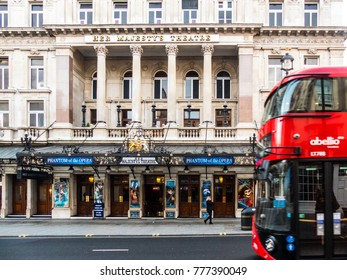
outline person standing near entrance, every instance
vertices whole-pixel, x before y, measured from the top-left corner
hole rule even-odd
[[[212,201],[210,196],[209,195],[206,199],[206,209],[208,213],[208,217],[204,220],[205,225],[209,219],[209,224],[213,224],[212,221],[212,212],[214,208],[214,203]]]

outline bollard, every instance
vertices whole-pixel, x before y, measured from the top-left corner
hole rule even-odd
[[[255,208],[251,207],[246,207],[248,208],[244,208],[241,213],[241,230],[251,230],[252,228],[252,218],[255,212]]]

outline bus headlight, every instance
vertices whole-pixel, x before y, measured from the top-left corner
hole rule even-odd
[[[277,241],[276,241],[275,237],[271,236],[268,236],[266,240],[265,241],[265,249],[269,252],[273,252],[275,250]]]

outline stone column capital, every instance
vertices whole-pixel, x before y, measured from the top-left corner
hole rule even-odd
[[[143,48],[139,45],[130,45],[130,50],[133,56],[134,55],[140,55],[140,57],[143,53]]]
[[[108,50],[106,46],[104,45],[96,45],[98,46],[94,46],[94,48],[96,52],[97,55],[105,55],[105,57],[108,53]]]
[[[177,45],[173,44],[169,44],[165,46],[166,51],[167,55],[177,55],[179,50]]]
[[[212,54],[214,51],[214,46],[211,44],[204,44],[203,43],[202,48],[201,50],[204,55],[207,54]]]

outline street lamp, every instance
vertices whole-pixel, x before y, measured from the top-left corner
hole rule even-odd
[[[119,103],[117,106],[117,127],[120,127],[121,126],[120,119],[121,106]]]
[[[152,106],[152,127],[155,127],[156,123],[156,119],[155,115],[156,111],[156,106],[154,103]]]
[[[254,132],[252,137],[249,137],[249,139],[252,149],[252,153],[253,155],[255,154],[256,140],[256,136]]]
[[[293,64],[294,58],[288,53],[287,53],[281,58],[280,62],[281,60],[281,70],[285,71],[287,77],[289,71],[292,70],[293,70]]]
[[[187,126],[190,127],[191,125],[190,116],[191,118],[191,106],[189,103],[187,106],[188,117]]]
[[[225,103],[223,106],[224,123],[224,127],[227,127],[227,106]]]
[[[82,127],[85,127],[86,126],[85,119],[86,109],[86,105],[84,101],[83,100],[82,107]]]

